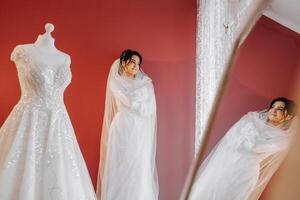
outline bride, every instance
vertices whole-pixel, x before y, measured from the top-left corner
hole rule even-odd
[[[291,122],[294,121],[296,106],[294,102],[284,97],[273,99],[268,109],[257,112],[250,112],[244,116],[232,127],[215,147],[203,163],[197,173],[196,180],[192,188],[189,200],[257,200],[272,176],[280,165],[286,154],[291,137]]]
[[[101,141],[100,163],[99,170],[97,192],[98,198],[102,200],[157,200],[158,196],[158,185],[155,161],[156,147],[156,104],[154,91],[151,79],[139,68],[143,58],[139,53],[128,49],[122,52],[121,56],[112,64],[107,83],[105,112],[103,122]]]

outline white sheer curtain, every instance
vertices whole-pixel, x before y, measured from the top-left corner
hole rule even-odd
[[[260,2],[256,0],[198,0],[197,32],[196,72],[196,129],[195,152],[198,152],[200,145],[201,145],[205,127],[206,127],[211,110],[224,69],[230,53],[230,50],[234,42],[235,37],[240,29],[241,23],[244,19],[251,6]],[[264,0],[265,6],[270,0]],[[249,27],[248,32],[252,29]],[[257,18],[261,16],[262,15],[258,15]],[[253,20],[254,23],[257,20]]]

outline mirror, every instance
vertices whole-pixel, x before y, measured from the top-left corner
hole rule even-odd
[[[298,104],[294,94],[300,60],[300,42],[299,34],[263,15],[255,25],[237,53],[235,62],[228,76],[226,86],[222,89],[223,96],[217,106],[218,108],[212,122],[212,126],[205,139],[203,152],[198,152],[204,159],[200,157],[195,163],[196,167],[196,175],[193,181],[190,194],[187,199],[191,200],[198,199],[222,200],[243,199],[259,199],[263,200],[284,199],[282,195],[289,191],[296,191],[293,187],[287,188],[283,183],[295,183],[299,180],[285,173],[288,169],[295,174],[295,166],[299,166],[295,160],[295,143],[297,136],[295,132],[296,110],[292,100]],[[196,164],[201,159],[200,165]],[[290,197],[287,199],[296,199]]]

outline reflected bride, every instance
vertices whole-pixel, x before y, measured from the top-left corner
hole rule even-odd
[[[99,199],[104,200],[157,200],[158,196],[158,185],[155,161],[156,147],[156,104],[154,91],[151,79],[140,69],[142,58],[138,52],[130,50],[125,50],[122,54],[119,59],[114,62],[111,68],[107,83],[105,112],[103,122],[101,141],[100,163],[98,180],[97,193]]]
[[[250,112],[241,118],[225,135],[214,148],[198,170],[196,180],[193,186],[189,200],[198,200],[202,199],[211,200],[257,200],[274,173],[279,167],[287,152],[291,137],[291,123],[295,117],[296,106],[294,102],[286,98],[281,97],[273,100],[268,109],[257,112]]]

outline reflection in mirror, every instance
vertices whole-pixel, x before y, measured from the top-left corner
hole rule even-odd
[[[188,199],[193,200],[203,199],[212,200],[244,200],[271,199],[267,191],[272,189],[271,184],[267,186],[269,182],[273,184],[274,180],[270,181],[274,174],[281,166],[285,158],[290,156],[289,149],[294,140],[295,125],[299,118],[295,117],[297,105],[294,101],[293,90],[300,59],[300,39],[298,34],[290,30],[266,17],[261,17],[241,47],[234,66],[231,72],[222,98],[206,142],[207,144],[204,150],[205,159],[197,171],[190,194]],[[266,185],[268,190],[262,195]]]
[[[283,200],[281,199],[290,200],[299,199],[300,193],[299,187],[300,183],[300,161],[299,157],[300,147],[300,129],[299,124],[294,134],[289,152],[282,164],[278,170],[274,175],[271,180],[267,186],[260,199],[265,200]],[[300,85],[300,75],[298,71],[298,75],[296,79],[298,82],[296,85],[294,92],[296,97],[295,97],[297,105],[300,105],[300,97],[299,93]],[[300,58],[298,61],[298,70],[300,66]],[[298,118],[300,115],[300,109],[298,109]]]

